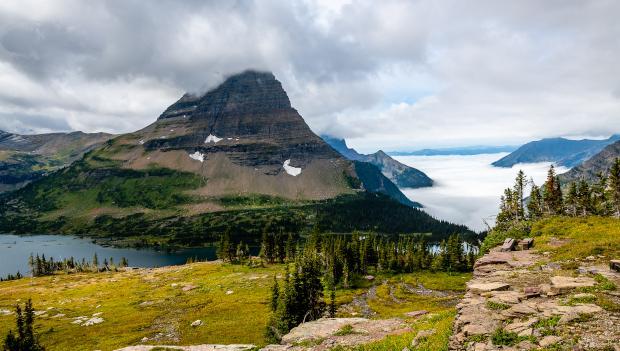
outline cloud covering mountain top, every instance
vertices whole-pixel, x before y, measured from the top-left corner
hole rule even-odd
[[[288,91],[291,101],[316,132],[345,137],[362,152],[378,148],[395,149],[491,143],[505,144],[558,135],[605,136],[620,131],[620,40],[619,3],[615,1],[536,1],[500,2],[488,0],[468,1],[280,1],[145,1],[9,0],[0,3],[0,129],[23,133],[73,130],[119,132],[134,131],[153,121],[169,105],[186,92],[204,92],[221,82],[226,76],[249,68],[272,71]]]

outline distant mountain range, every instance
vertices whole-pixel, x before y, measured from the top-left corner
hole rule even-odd
[[[345,140],[340,138],[335,138],[324,135],[322,137],[326,142],[347,159],[355,161],[367,162],[376,166],[383,174],[400,188],[414,188],[429,187],[433,185],[433,180],[423,172],[415,168],[405,165],[394,159],[381,150],[373,154],[366,155],[358,153],[355,149],[348,147]]]
[[[577,166],[594,156],[607,146],[619,140],[620,140],[620,135],[615,135],[607,139],[601,140],[592,140],[588,139],[578,140],[573,140],[562,138],[551,138],[530,142],[520,147],[510,154],[493,163],[495,167],[511,167],[516,164],[521,163],[548,162],[552,162],[558,165],[570,168]]]
[[[114,136],[104,133],[93,133],[89,134],[81,132],[40,134],[32,135],[22,135],[5,132],[0,130],[0,192],[18,189],[32,181],[38,179],[51,172],[66,166],[80,158],[87,152],[99,146]]]
[[[238,240],[256,242],[264,228],[297,234],[316,228],[323,231],[348,232],[355,230],[370,230],[381,233],[427,233],[444,237],[455,232],[472,233],[467,228],[437,220],[415,207],[420,205],[410,200],[374,164],[346,159],[314,133],[292,106],[281,84],[270,72],[247,71],[228,78],[218,87],[200,96],[186,94],[164,111],[154,123],[136,132],[119,135],[94,147],[71,165],[32,182],[21,189],[0,195],[0,232],[39,233],[83,233],[120,238],[147,237],[143,240],[176,244],[198,244],[218,240],[221,234],[228,231]],[[379,154],[375,161],[385,169],[384,154]]]
[[[620,157],[620,140],[606,146],[600,152],[579,165],[573,168],[569,171],[559,176],[563,184],[567,184],[581,179],[585,179],[589,182],[595,182],[598,178],[598,173],[607,174],[614,160]]]
[[[505,152],[511,152],[517,149],[519,147],[507,145],[505,146],[477,146],[459,147],[449,148],[429,149],[425,149],[407,152],[403,151],[398,151],[388,152],[389,155],[394,156],[431,156],[454,155],[459,155],[463,156],[470,155],[489,154]]]

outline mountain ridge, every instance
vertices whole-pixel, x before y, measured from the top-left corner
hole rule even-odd
[[[49,173],[67,166],[81,157],[87,152],[97,147],[114,136],[112,134],[102,133],[88,133],[80,132],[33,134],[21,135],[0,130],[0,192],[16,190],[35,180],[39,179]]]
[[[620,140],[608,145],[598,153],[581,164],[575,167],[567,172],[560,175],[561,182],[565,184],[583,179],[589,182],[593,182],[597,181],[599,173],[607,174],[614,160],[620,157]]]
[[[620,135],[613,135],[607,139],[601,140],[584,139],[580,140],[573,140],[559,137],[542,139],[525,144],[510,154],[492,163],[493,166],[500,167],[511,167],[516,164],[521,163],[546,162],[553,162],[559,165],[571,168],[577,166],[588,159],[595,155],[608,145],[616,141],[620,140]]]
[[[358,153],[355,149],[347,147],[345,139],[335,138],[325,135],[320,137],[347,159],[355,161],[366,162],[374,165],[390,180],[399,187],[404,188],[417,188],[433,186],[433,180],[423,172],[415,168],[405,165],[394,159],[382,150],[366,155]]]
[[[468,232],[466,228],[437,220],[412,206],[420,205],[411,201],[374,166],[360,166],[344,158],[310,130],[301,116],[290,105],[285,92],[265,101],[252,95],[262,96],[282,87],[270,73],[245,72],[232,78],[240,85],[224,83],[213,91],[201,96],[183,97],[172,105],[152,124],[135,132],[117,136],[86,154],[72,165],[4,197],[0,207],[0,229],[9,232],[18,231],[76,233],[96,233],[100,235],[165,237],[175,242],[196,243],[213,240],[230,227],[255,239],[255,231],[272,222],[294,231],[305,231],[315,226],[328,230],[335,229],[413,232],[422,230],[434,233]],[[338,216],[333,210],[347,215]]]

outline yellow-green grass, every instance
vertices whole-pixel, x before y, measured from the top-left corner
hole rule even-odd
[[[268,316],[268,301],[273,275],[283,272],[282,266],[253,269],[243,266],[224,265],[212,263],[196,263],[188,265],[149,270],[138,270],[129,272],[76,274],[24,279],[0,283],[0,309],[12,310],[15,304],[31,298],[37,311],[46,311],[44,315],[37,317],[36,324],[43,345],[49,350],[111,350],[133,344],[163,344],[243,343],[264,344],[264,330]],[[92,315],[101,312],[104,323],[89,326],[80,326],[72,323],[75,317]],[[0,316],[0,335],[4,336],[9,329],[14,327],[14,315]],[[159,333],[164,333],[162,340],[143,342],[143,338],[151,338]],[[201,319],[204,325],[191,328],[190,323]],[[194,289],[183,291],[183,286],[194,285]],[[65,317],[51,318],[63,313]]]
[[[0,283],[0,310],[13,310],[15,304],[31,298],[37,311],[46,311],[36,319],[36,328],[41,337],[42,344],[49,350],[110,350],[134,344],[161,344],[184,345],[211,343],[249,343],[259,345],[265,345],[264,331],[269,315],[268,303],[273,276],[284,273],[283,264],[260,268],[214,263],[195,263],[181,266],[106,273],[60,274],[48,277],[30,278]],[[419,330],[432,326],[437,332],[421,344],[420,350],[441,349],[447,345],[454,313],[455,298],[459,296],[471,274],[456,274],[421,272],[412,274],[378,275],[373,283],[360,278],[355,289],[338,289],[337,294],[337,305],[347,304],[376,284],[376,294],[367,298],[368,305],[376,313],[373,318],[401,317],[411,324],[414,331],[388,338],[359,350],[392,350],[394,345],[407,345]],[[413,287],[423,286],[435,290],[450,291],[449,296],[441,297],[415,294],[403,288],[404,284]],[[77,316],[91,317],[97,313],[102,313],[103,323],[90,326],[82,326],[72,323]],[[0,337],[14,326],[14,315],[0,316]],[[431,313],[430,317],[406,318],[403,313],[424,309]],[[191,328],[191,323],[200,319],[204,325]],[[193,286],[189,291],[183,291],[184,286]],[[160,339],[152,339],[160,333]],[[65,316],[53,318],[61,313]]]
[[[565,217],[557,217],[541,220],[533,224],[531,233],[535,238],[535,246],[540,252],[549,251],[554,260],[562,260],[592,256],[603,255],[609,258],[620,258],[620,220],[615,218],[592,216],[575,218]]]
[[[413,351],[441,351],[448,350],[448,344],[449,338],[452,332],[452,324],[454,319],[455,313],[454,309],[446,309],[446,310],[421,318],[411,324],[412,331],[398,335],[389,336],[382,340],[348,349],[342,347],[334,349],[334,351],[339,350],[370,351],[387,351],[402,350],[407,348]],[[411,345],[412,341],[419,332],[425,330],[427,331],[434,330],[428,337],[421,338],[415,347]]]
[[[368,305],[380,318],[399,317],[403,317],[405,313],[413,311],[425,310],[429,312],[436,313],[452,310],[456,303],[456,299],[460,297],[460,292],[464,290],[465,282],[472,276],[469,274],[458,274],[451,276],[445,273],[436,273],[422,272],[418,274],[400,275],[384,280],[383,284],[376,287],[376,298],[368,299]],[[436,293],[424,294],[420,294],[410,291],[411,288],[416,289],[418,284],[423,281],[427,284],[421,284],[428,289],[428,285],[433,286],[433,290],[451,291],[444,296],[434,294]]]
[[[452,325],[455,313],[454,306],[465,289],[465,284],[471,277],[470,273],[449,274],[442,272],[420,272],[416,273],[377,277],[378,283],[375,297],[369,297],[367,301],[369,306],[376,314],[373,318],[387,318],[396,317],[403,318],[413,329],[409,332],[392,336],[376,342],[348,349],[344,348],[338,348],[335,350],[375,351],[382,351],[401,350],[407,347],[412,350],[447,350],[449,338],[452,332]],[[433,333],[429,337],[421,339],[415,348],[410,345],[412,341],[420,331],[434,329]],[[418,284],[435,291],[427,295],[417,294],[412,292],[404,287],[419,288]],[[428,315],[416,318],[406,318],[404,313],[421,310],[429,311]]]

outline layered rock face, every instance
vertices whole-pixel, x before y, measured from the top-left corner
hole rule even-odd
[[[141,169],[156,166],[197,173],[204,177],[206,185],[197,191],[198,195],[216,196],[257,193],[299,199],[323,199],[354,191],[347,177],[357,178],[353,165],[337,153],[311,130],[296,110],[292,107],[289,99],[281,84],[270,72],[246,71],[230,77],[216,88],[200,96],[186,94],[162,113],[156,122],[139,131],[116,138],[104,151],[113,159],[121,161],[124,168]]]
[[[291,166],[303,168],[316,159],[340,159],[339,155],[311,131],[297,111],[292,108],[286,92],[271,73],[247,71],[229,78],[217,88],[199,97],[186,94],[159,117],[157,125],[174,124],[188,131],[181,135],[147,141],[144,145],[147,150],[163,150],[182,149],[193,152],[210,153],[224,153],[236,164],[246,166],[276,166],[281,169],[284,161],[289,160]],[[276,173],[271,169],[270,174]]]

